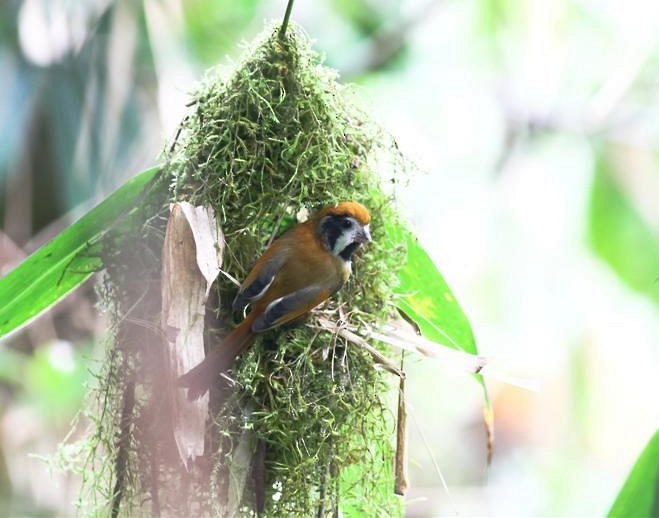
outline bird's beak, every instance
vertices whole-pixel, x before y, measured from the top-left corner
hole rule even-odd
[[[357,234],[356,239],[359,243],[364,243],[373,241],[370,232],[369,225],[365,225]]]

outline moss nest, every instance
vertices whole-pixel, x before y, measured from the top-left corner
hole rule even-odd
[[[189,116],[167,161],[173,178],[175,198],[212,206],[219,217],[226,241],[223,269],[235,279],[243,279],[270,239],[294,223],[297,214],[343,200],[358,200],[372,212],[374,241],[354,262],[354,277],[322,311],[332,318],[357,324],[382,322],[390,318],[392,291],[404,251],[389,239],[385,229],[397,219],[390,200],[380,188],[381,179],[368,167],[375,152],[397,161],[395,146],[350,101],[348,91],[336,81],[336,73],[322,65],[307,36],[298,27],[291,27],[285,39],[278,38],[278,30],[268,30],[263,41],[250,50],[226,83],[214,72],[194,97],[194,112]],[[308,515],[310,509],[323,509],[331,515],[339,500],[363,511],[391,513],[392,500],[378,487],[392,488],[391,475],[393,424],[385,402],[389,388],[383,375],[374,369],[372,357],[333,334],[314,330],[311,323],[268,335],[240,359],[232,374],[238,387],[216,415],[217,428],[229,439],[221,443],[218,462],[228,464],[244,427],[249,427],[265,448],[266,508],[276,514]],[[218,284],[221,302],[230,302],[237,288],[224,276]],[[346,469],[358,465],[359,475],[352,485]]]
[[[276,28],[268,28],[224,81],[221,70],[213,70],[193,97],[190,111],[166,154],[162,180],[170,186],[169,197],[161,196],[147,223],[132,231],[131,245],[138,238],[143,245],[108,258],[113,295],[123,300],[123,308],[115,311],[117,346],[109,361],[114,362],[100,392],[115,429],[115,438],[104,438],[115,459],[125,450],[125,472],[134,474],[141,489],[130,492],[139,508],[150,500],[152,512],[170,505],[158,494],[164,478],[182,477],[157,465],[173,446],[164,438],[158,446],[140,443],[150,422],[161,412],[149,383],[163,366],[157,353],[126,344],[121,325],[144,295],[129,288],[137,278],[157,281],[167,201],[184,200],[213,207],[225,236],[226,248],[208,321],[216,325],[207,344],[218,347],[233,318],[228,308],[237,288],[230,278],[243,280],[270,240],[308,213],[340,200],[357,200],[371,210],[373,242],[353,259],[353,275],[340,292],[302,323],[265,334],[247,353],[243,354],[229,374],[236,384],[229,390],[218,385],[211,392],[211,424],[207,438],[209,476],[183,476],[196,501],[176,504],[205,514],[223,515],[232,510],[254,515],[257,508],[271,516],[332,516],[340,510],[347,515],[396,515],[401,507],[393,495],[393,445],[395,425],[390,409],[391,375],[377,369],[370,355],[333,332],[317,329],[318,318],[358,327],[386,322],[396,312],[391,303],[398,268],[403,262],[405,251],[386,231],[398,222],[390,194],[383,190],[382,174],[375,174],[373,163],[386,164],[391,177],[383,182],[390,187],[405,165],[390,137],[386,136],[352,103],[349,89],[339,84],[335,72],[325,67],[303,30],[292,25],[283,39]],[[137,313],[137,320],[160,324],[155,305]],[[133,391],[131,427],[125,427],[126,393]],[[246,465],[249,473],[236,485],[236,473]],[[132,344],[146,341],[129,337]],[[121,442],[123,431],[131,435]]]

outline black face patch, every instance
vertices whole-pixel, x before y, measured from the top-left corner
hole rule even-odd
[[[331,216],[324,219],[321,224],[320,233],[327,247],[330,251],[334,249],[337,240],[345,230],[343,226],[348,219],[344,216]]]
[[[339,255],[342,259],[346,261],[350,261],[351,259],[352,254],[360,247],[360,243],[356,242],[352,242],[352,243],[342,250]]]
[[[350,261],[352,254],[360,247],[360,242],[349,240],[345,238],[356,235],[359,225],[353,218],[345,215],[335,215],[326,218],[322,221],[320,232],[327,248],[345,261]],[[337,251],[337,246],[343,248]]]

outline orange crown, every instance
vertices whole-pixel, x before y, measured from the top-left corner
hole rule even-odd
[[[353,201],[345,201],[325,207],[318,212],[316,216],[319,219],[328,215],[339,216],[348,216],[353,218],[362,225],[366,225],[370,223],[370,215],[367,209],[360,203]]]

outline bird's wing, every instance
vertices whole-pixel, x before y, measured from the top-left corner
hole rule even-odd
[[[286,254],[282,253],[276,253],[272,254],[265,254],[256,264],[243,283],[233,303],[233,309],[237,312],[242,313],[248,304],[261,298],[265,293],[272,283],[276,275],[286,261]]]
[[[252,324],[252,330],[255,332],[262,332],[291,321],[302,315],[318,305],[328,298],[332,292],[316,285],[308,286],[272,301],[266,308],[263,314],[257,317]]]

